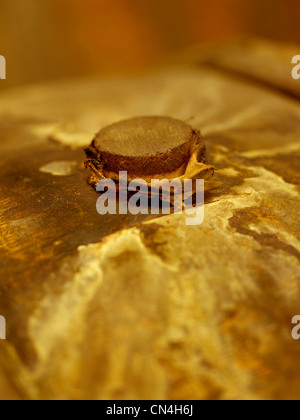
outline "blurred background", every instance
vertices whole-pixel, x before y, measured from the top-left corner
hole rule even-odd
[[[294,0],[62,0],[0,0],[0,54],[5,56],[7,61],[7,80],[0,83],[0,89],[27,83],[45,81],[57,78],[72,77],[91,74],[121,74],[140,71],[156,65],[165,60],[169,55],[176,54],[188,47],[203,43],[219,41],[243,36],[261,37],[300,44],[300,0]]]

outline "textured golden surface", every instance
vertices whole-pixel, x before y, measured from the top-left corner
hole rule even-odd
[[[0,311],[7,319],[7,341],[0,341],[0,398],[5,399],[159,399],[300,398],[299,343],[291,339],[291,318],[300,312],[300,230],[299,219],[300,197],[300,102],[295,98],[298,87],[296,80],[293,97],[282,93],[282,84],[274,80],[267,88],[260,73],[253,76],[250,68],[245,79],[223,70],[225,63],[207,66],[207,57],[196,56],[183,67],[167,69],[142,78],[104,81],[82,81],[21,89],[3,94],[0,103],[0,230],[0,268],[1,284]],[[86,184],[88,174],[83,168],[84,154],[81,148],[88,145],[99,128],[116,121],[138,115],[167,115],[186,121],[202,132],[206,141],[209,161],[218,168],[213,187],[206,195],[205,218],[203,225],[196,227],[186,226],[184,215],[173,215],[155,219],[129,216],[99,216],[96,211],[97,194]],[[284,54],[282,46],[277,53]],[[247,47],[242,52],[247,57]]]

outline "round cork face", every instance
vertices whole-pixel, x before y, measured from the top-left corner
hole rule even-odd
[[[106,165],[106,169],[112,171],[118,171],[125,170],[135,174],[162,174],[174,171],[182,166],[189,158],[189,153],[194,136],[194,132],[192,128],[184,122],[168,117],[155,117],[139,117],[119,122],[104,128],[99,132],[94,141],[94,146],[100,154]]]
[[[193,135],[192,128],[183,122],[169,117],[140,117],[119,122],[102,129],[95,139],[95,146],[101,152],[110,152],[108,153],[124,156],[154,156],[158,154],[166,152],[167,150],[177,148],[190,141]]]

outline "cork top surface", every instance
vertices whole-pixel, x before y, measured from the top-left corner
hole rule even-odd
[[[122,121],[106,127],[99,132],[95,139],[95,147],[101,152],[106,152],[113,155],[126,156],[153,156],[162,154],[173,149],[177,149],[190,142],[193,136],[193,131],[191,127],[185,123],[170,117],[140,117]]]

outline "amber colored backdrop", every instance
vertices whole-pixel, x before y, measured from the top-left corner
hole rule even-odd
[[[7,81],[1,81],[0,88],[26,83],[42,81],[58,78],[91,74],[123,73],[140,70],[157,64],[170,54],[181,50],[188,46],[208,41],[217,41],[242,35],[259,36],[285,41],[300,43],[300,0],[295,0],[0,0],[0,54],[7,58]]]

